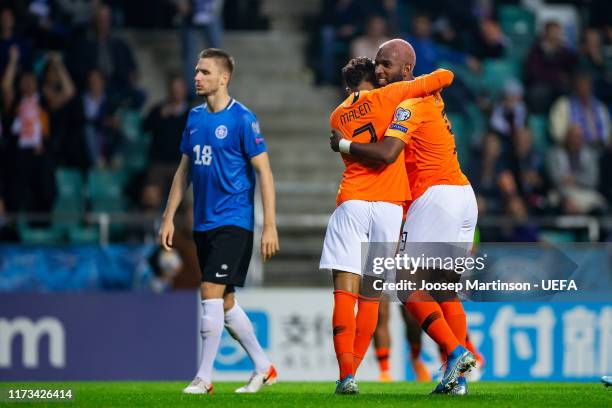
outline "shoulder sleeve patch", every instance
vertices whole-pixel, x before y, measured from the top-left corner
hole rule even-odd
[[[408,132],[408,128],[403,126],[396,123],[392,123],[389,127],[389,129],[397,130],[403,132],[403,133],[407,133]]]
[[[394,116],[394,120],[399,122],[407,120],[411,117],[411,111],[407,109],[400,107],[398,107],[395,112]]]

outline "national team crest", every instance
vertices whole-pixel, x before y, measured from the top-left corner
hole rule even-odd
[[[215,136],[219,139],[223,139],[227,136],[228,132],[227,126],[221,125],[215,129]]]
[[[400,107],[398,109],[397,107],[394,117],[395,117],[395,121],[403,121],[408,120],[411,116],[411,111]]]

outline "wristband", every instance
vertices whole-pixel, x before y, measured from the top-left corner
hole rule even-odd
[[[341,153],[350,154],[350,145],[353,142],[345,139],[341,139],[339,142],[339,150]]]

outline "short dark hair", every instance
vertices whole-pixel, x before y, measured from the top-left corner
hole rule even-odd
[[[200,52],[199,59],[208,58],[213,58],[221,62],[223,66],[231,75],[233,72],[235,64],[233,57],[226,52],[220,49],[214,48],[209,48]]]
[[[371,58],[365,57],[358,57],[356,58],[352,58],[342,69],[342,75],[346,86],[352,90],[356,90],[362,82],[368,82],[376,86],[375,63]]]

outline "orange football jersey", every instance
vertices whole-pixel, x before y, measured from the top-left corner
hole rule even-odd
[[[450,84],[454,78],[452,72],[440,69],[411,81],[397,82],[376,90],[354,92],[334,110],[330,118],[330,126],[341,134],[345,138],[358,143],[375,143],[382,139],[398,104],[405,99],[428,95]],[[395,162],[388,165],[374,164],[370,165],[364,164],[346,155],[341,155],[346,167],[340,184],[336,202],[337,206],[348,200],[381,201],[400,204],[411,198],[409,185],[404,166],[404,152]]]
[[[386,131],[385,136],[397,137],[407,144],[404,150],[405,160],[405,168],[408,175],[413,200],[417,199],[430,187],[436,185],[465,185],[469,184],[467,177],[462,173],[457,156],[454,136],[451,129],[451,125],[444,111],[444,103],[439,92],[426,97],[410,99],[402,102],[396,109],[393,122]]]

